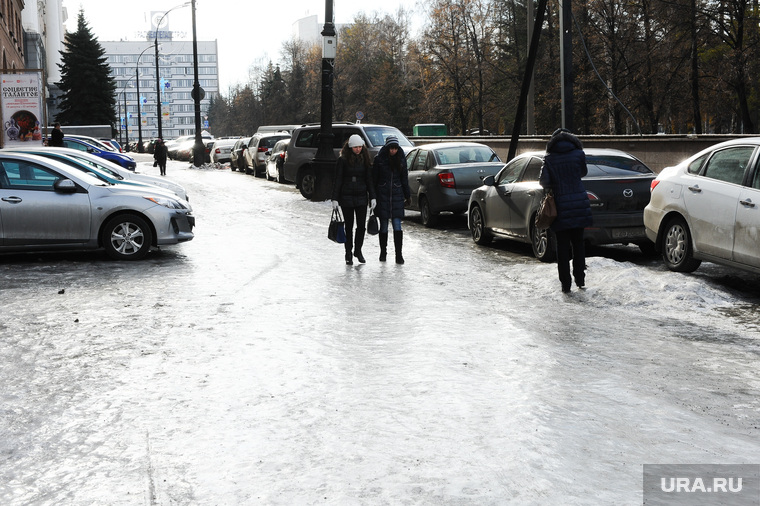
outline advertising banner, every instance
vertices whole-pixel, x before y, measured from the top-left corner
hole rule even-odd
[[[42,131],[43,115],[41,82],[39,73],[11,74],[0,74],[0,87],[3,129],[3,146],[24,145],[42,143]]]

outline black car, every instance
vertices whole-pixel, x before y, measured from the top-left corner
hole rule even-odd
[[[540,229],[535,226],[535,217],[544,193],[539,180],[545,152],[531,152],[522,154],[511,161],[495,176],[488,176],[483,180],[484,184],[470,195],[468,224],[474,241],[479,244],[487,244],[496,236],[532,244],[535,257],[542,261],[551,262],[555,259],[554,236],[550,229]],[[656,176],[645,164],[630,154],[618,150],[585,148],[588,174],[582,179],[590,200],[593,217],[593,225],[585,230],[584,239],[591,245],[618,244],[636,244],[646,254],[654,253],[654,244],[646,237],[643,220],[643,212],[650,199],[650,183]]]

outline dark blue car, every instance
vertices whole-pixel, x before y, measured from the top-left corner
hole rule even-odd
[[[103,150],[83,140],[70,137],[64,137],[64,146],[70,148],[91,153],[104,159],[113,162],[126,169],[134,171],[136,167],[136,163],[134,159],[127,155],[113,151],[109,151]]]

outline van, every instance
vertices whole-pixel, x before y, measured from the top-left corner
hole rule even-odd
[[[260,134],[265,133],[281,133],[285,132],[292,135],[293,130],[301,125],[267,125],[265,126],[259,126],[256,133]]]

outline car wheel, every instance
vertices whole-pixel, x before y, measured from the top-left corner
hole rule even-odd
[[[492,239],[492,235],[485,230],[484,219],[482,211],[478,205],[474,205],[470,211],[469,216],[470,228],[473,240],[476,244],[483,245],[489,244]]]
[[[662,257],[668,268],[673,271],[686,273],[692,272],[698,268],[702,261],[693,258],[693,253],[692,242],[687,224],[682,218],[676,217],[669,221],[665,229],[665,234],[663,238],[662,251]]]
[[[307,199],[311,199],[314,195],[316,188],[317,183],[317,179],[316,174],[312,168],[308,168],[304,170],[302,179],[300,185],[300,191],[303,197]]]
[[[102,230],[102,244],[109,256],[116,260],[138,260],[144,258],[150,250],[153,240],[152,230],[147,222],[141,217],[129,214],[117,216],[108,221]]]
[[[423,225],[427,227],[432,227],[437,223],[438,219],[438,215],[432,212],[430,208],[428,200],[424,196],[419,198],[419,206]]]
[[[532,247],[534,256],[540,261],[549,263],[554,261],[556,257],[555,244],[556,239],[551,229],[541,229],[532,224],[530,234]]]
[[[247,162],[244,162],[244,168],[245,174],[250,175],[253,173],[253,169],[248,166]]]

